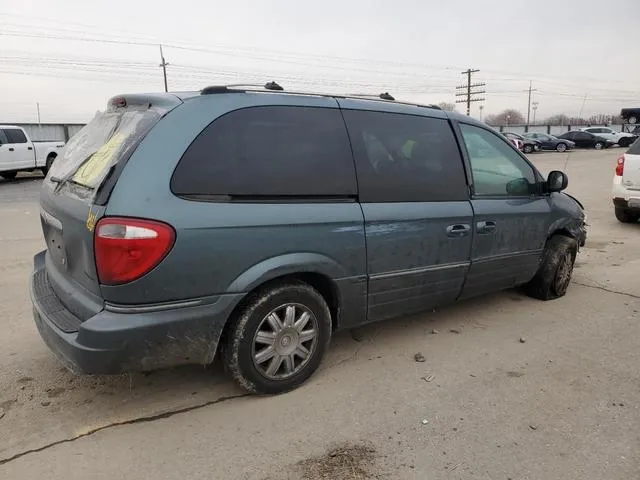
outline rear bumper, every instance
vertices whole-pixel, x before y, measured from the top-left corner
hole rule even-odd
[[[634,211],[632,212],[640,211],[640,189],[635,189],[626,188],[622,183],[622,178],[617,176],[614,178],[612,195],[613,197],[613,203],[616,208],[620,208],[629,211]]]
[[[56,304],[42,284],[46,279],[43,262],[36,256],[30,284],[31,297],[35,322],[39,332],[44,341],[66,367],[78,373],[105,374],[158,369],[183,364],[207,364],[213,360],[223,328],[233,309],[242,298],[242,294],[226,295],[186,302],[177,302],[170,305],[107,307],[84,322],[77,320],[73,329],[72,312],[60,310],[60,303]],[[61,314],[69,321],[64,324],[60,323]]]

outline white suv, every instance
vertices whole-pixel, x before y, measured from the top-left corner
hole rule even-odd
[[[631,145],[638,137],[630,133],[621,132],[617,132],[611,128],[605,127],[587,127],[580,130],[594,134],[605,139],[610,140],[617,144],[621,147],[627,147]]]
[[[621,154],[618,158],[613,183],[613,200],[616,218],[621,222],[626,223],[636,223],[640,218],[640,141],[636,141],[629,149],[626,153]]]

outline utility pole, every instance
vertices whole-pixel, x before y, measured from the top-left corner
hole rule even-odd
[[[530,123],[531,103],[531,98],[532,92],[537,91],[537,89],[533,89],[532,86],[532,81],[530,81],[530,83],[528,91],[528,101],[527,120],[527,125],[528,127]]]
[[[538,107],[539,102],[538,101],[534,101],[533,103],[532,101],[533,117],[533,123],[535,126],[536,122],[536,114]]]
[[[164,83],[165,92],[168,92],[167,74],[166,70],[166,66],[170,65],[165,60],[163,53],[162,45],[160,43],[159,47],[160,49],[161,61],[162,63],[158,66],[162,67],[163,71]]]
[[[41,122],[40,109],[39,102],[36,103],[37,109],[37,114],[38,124],[42,123]]]
[[[471,102],[484,101],[484,98],[472,97],[475,95],[484,94],[485,90],[477,90],[478,87],[484,87],[486,83],[478,83],[472,84],[471,82],[472,74],[480,71],[477,69],[469,69],[460,73],[467,76],[467,81],[466,85],[457,86],[456,89],[460,92],[455,94],[458,97],[467,97],[462,99],[456,100],[456,103],[466,103],[467,116],[470,116]]]

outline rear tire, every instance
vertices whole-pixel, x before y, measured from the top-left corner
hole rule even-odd
[[[221,346],[225,369],[241,387],[253,393],[264,394],[279,394],[295,389],[306,381],[317,369],[329,344],[332,328],[331,314],[324,298],[312,287],[303,283],[287,283],[274,286],[252,295],[238,317],[229,326]]]
[[[539,269],[535,276],[525,287],[525,292],[531,297],[546,301],[558,298],[565,295],[570,283],[578,247],[576,240],[572,238],[561,235],[554,235],[548,240]]]
[[[529,145],[524,145],[523,150],[524,153],[528,154],[533,152],[534,150],[533,146]]]
[[[640,213],[632,213],[624,209],[619,207],[615,207],[615,215],[618,221],[622,223],[637,223],[640,218]]]
[[[563,143],[559,143],[556,147],[556,150],[561,153],[566,151],[567,149],[567,144]]]
[[[51,168],[52,165],[56,157],[56,155],[52,154],[47,157],[45,165],[41,170],[44,176],[46,177]]]
[[[17,174],[17,172],[13,171],[10,171],[6,172],[0,173],[0,177],[1,177],[6,180],[11,180],[16,178]]]

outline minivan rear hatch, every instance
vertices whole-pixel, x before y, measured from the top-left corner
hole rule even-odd
[[[47,282],[63,305],[82,321],[101,310],[103,303],[96,271],[93,243],[93,231],[96,223],[104,213],[110,192],[129,157],[149,131],[167,113],[181,103],[180,99],[172,95],[125,95],[111,99],[106,110],[100,113],[67,143],[60,157],[56,159],[42,186],[40,202],[41,207],[40,218],[47,247],[44,272]]]

